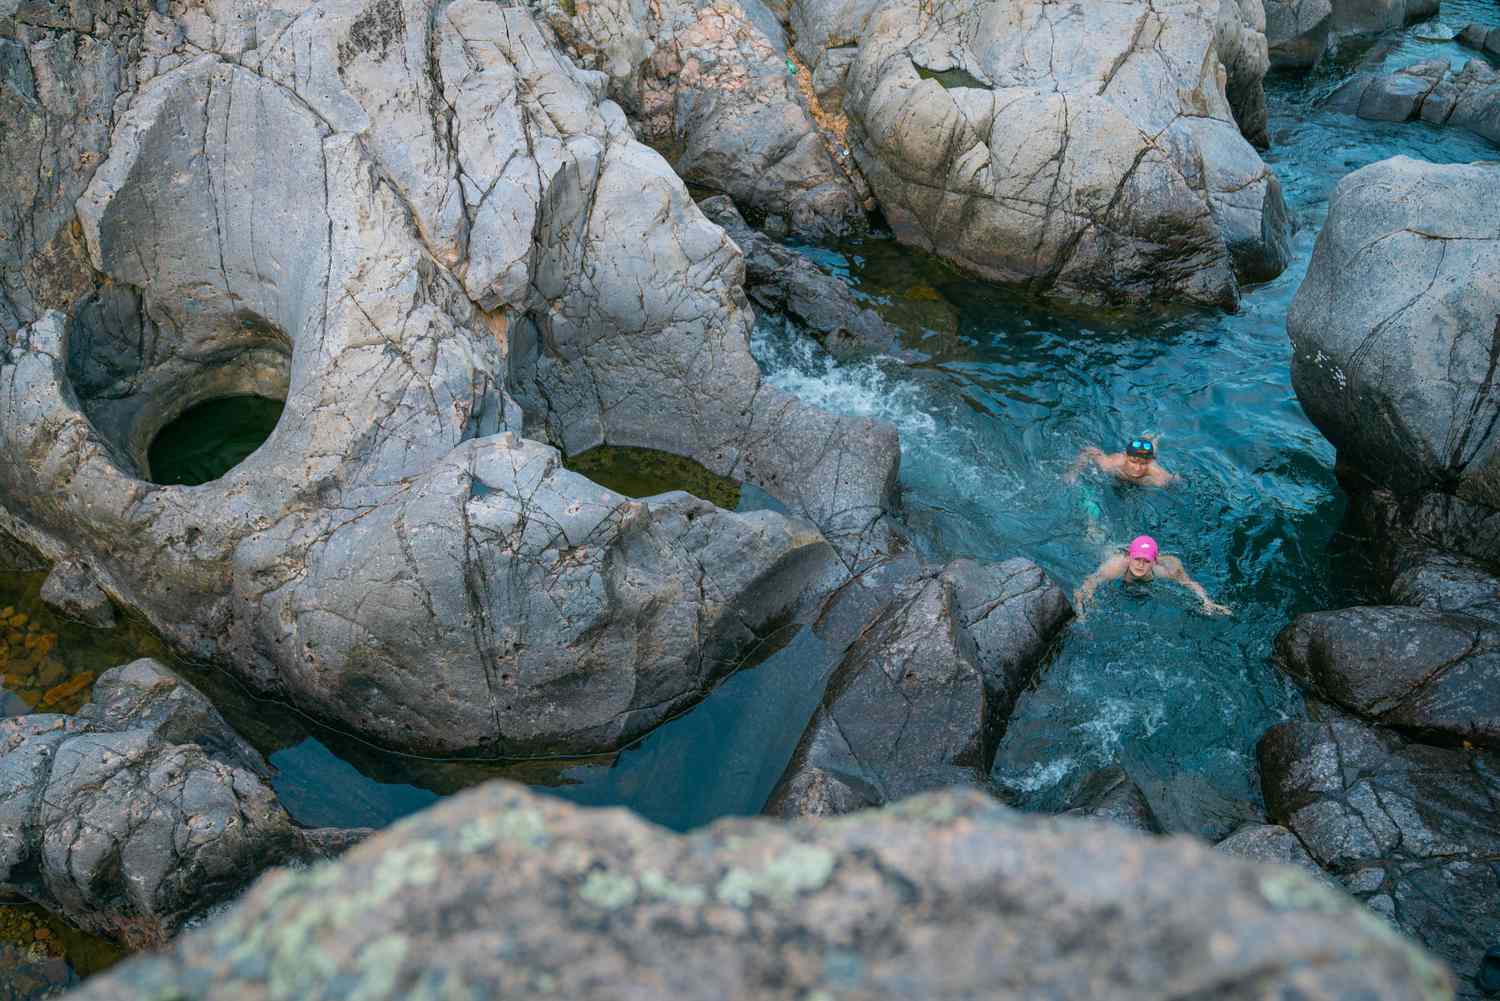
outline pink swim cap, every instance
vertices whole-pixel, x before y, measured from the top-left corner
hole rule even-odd
[[[1143,558],[1150,562],[1155,562],[1158,555],[1158,544],[1153,538],[1147,535],[1140,535],[1130,542],[1128,553],[1131,558]]]

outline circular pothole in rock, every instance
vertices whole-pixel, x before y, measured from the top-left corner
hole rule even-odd
[[[691,459],[655,449],[618,446],[600,446],[564,459],[564,466],[612,490],[633,498],[645,497],[681,489],[726,510],[734,511],[739,504],[741,486],[735,480],[715,474]]]
[[[150,445],[148,456],[150,480],[161,485],[196,485],[216,480],[250,456],[265,442],[275,428],[284,407],[283,401],[245,395],[211,400],[190,408],[161,430]]]

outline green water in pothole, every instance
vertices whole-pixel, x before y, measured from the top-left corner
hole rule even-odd
[[[196,485],[216,480],[254,453],[273,431],[284,407],[283,402],[256,396],[237,396],[212,400],[190,408],[160,432],[149,449],[148,458],[153,482],[165,485]]]
[[[683,490],[726,510],[736,510],[740,501],[740,485],[731,479],[714,474],[697,462],[674,454],[652,449],[620,446],[600,446],[564,459],[565,467],[617,492],[633,498],[646,497],[675,490]]]
[[[944,89],[970,88],[988,90],[993,90],[992,87],[961,68],[955,68],[939,71],[935,71],[916,64],[915,69],[920,79],[937,81]]]

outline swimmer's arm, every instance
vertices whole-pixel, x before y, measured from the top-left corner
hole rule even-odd
[[[1230,609],[1226,606],[1212,601],[1203,587],[1190,577],[1181,563],[1176,557],[1164,555],[1159,558],[1158,563],[1164,576],[1183,585],[1196,595],[1202,603],[1203,610],[1209,614],[1230,614]]]
[[[1087,577],[1075,592],[1074,599],[1074,608],[1079,619],[1084,618],[1087,606],[1098,586],[1105,581],[1120,579],[1123,575],[1128,561],[1124,556],[1116,555],[1105,560],[1096,571]]]
[[[1091,462],[1098,463],[1104,454],[1100,449],[1092,445],[1088,445],[1081,450],[1073,463],[1063,475],[1063,481],[1070,483],[1074,482],[1082,470]]]

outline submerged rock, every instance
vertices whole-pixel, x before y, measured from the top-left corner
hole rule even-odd
[[[174,17],[154,14],[159,33],[118,105],[111,148],[78,203],[83,241],[108,287],[8,335],[0,346],[0,524],[51,557],[76,557],[121,605],[141,612],[180,649],[226,663],[254,688],[390,748],[437,753],[591,752],[613,748],[701,697],[815,576],[831,579],[902,542],[891,517],[900,447],[894,429],[870,420],[831,417],[762,382],[749,348],[739,249],[697,209],[662,157],[635,141],[601,74],[579,69],[549,45],[527,11],[471,0],[334,0],[253,10],[215,0]],[[776,495],[794,514],[732,514],[677,495],[636,504],[558,466],[557,452],[520,434],[549,438],[574,455],[600,443],[661,449]],[[244,393],[286,403],[265,445],[218,479],[191,488],[148,483],[148,448],[159,430],[194,403]]]
[[[888,2],[866,15],[857,59],[846,76],[853,151],[898,239],[934,252],[983,277],[1071,297],[1122,302],[1163,298],[1234,306],[1240,282],[1266,280],[1286,266],[1290,226],[1278,182],[1242,134],[1225,88],[1232,76],[1241,108],[1263,107],[1257,5],[1226,2],[1159,6],[1128,0],[1066,8],[1027,0],[987,3],[974,0],[930,16],[919,6]],[[1264,127],[1258,113],[1246,130],[1260,138]]]
[[[1290,722],[1271,728],[1258,745],[1263,788],[1272,819],[1292,830],[1311,855],[1355,897],[1449,962],[1464,981],[1462,996],[1475,997],[1471,979],[1485,950],[1500,938],[1500,916],[1493,904],[1500,896],[1500,830],[1494,823],[1495,802],[1500,802],[1500,757],[1493,752],[1438,748],[1408,742],[1393,734],[1351,722],[1322,723]]]
[[[898,331],[886,323],[874,310],[858,305],[847,283],[821,269],[806,256],[781,245],[751,228],[726,196],[715,196],[699,203],[706,216],[721,226],[745,254],[746,290],[754,304],[792,320],[818,339],[834,356],[844,358],[879,353],[893,353],[902,349]]]
[[[989,771],[1015,699],[1033,674],[1053,636],[1072,613],[1065,595],[1035,564],[1017,558],[994,566],[963,560],[905,583],[866,625],[831,676],[824,697],[767,806],[767,812],[779,816],[838,814],[894,801],[916,792],[960,783],[990,790]]]
[[[96,628],[111,628],[115,622],[114,610],[108,596],[99,588],[83,565],[76,561],[61,561],[53,567],[42,585],[40,597],[45,604],[64,615]]]
[[[1303,410],[1338,450],[1340,466],[1357,471],[1367,486],[1388,487],[1399,499],[1437,489],[1491,509],[1500,506],[1500,394],[1495,391],[1497,337],[1500,333],[1500,286],[1488,278],[1500,269],[1500,202],[1492,196],[1500,182],[1500,165],[1435,165],[1398,156],[1355,171],[1338,182],[1305,279],[1293,302],[1286,322],[1293,346],[1292,381]]]
[[[77,1001],[134,996],[250,1001],[292,993],[307,1001],[347,997],[357,987],[367,1001],[409,997],[417,986],[489,996],[550,992],[577,999],[631,996],[713,998],[787,999],[850,994],[872,999],[1008,996],[1163,998],[1202,994],[1236,1000],[1296,993],[1314,997],[1441,998],[1452,995],[1448,973],[1367,911],[1303,873],[1234,860],[1194,841],[1145,839],[1099,825],[1018,815],[980,794],[948,792],[834,821],[725,820],[690,835],[674,835],[619,810],[584,810],[501,782],[461,794],[380,834],[328,867],[269,875],[229,913],[158,954],[136,958],[82,986]]]
[[[294,860],[329,857],[364,836],[368,831],[298,828],[268,786],[269,765],[229,727],[203,696],[156,661],[143,660],[107,671],[96,684],[92,701],[76,716],[32,715],[0,720],[0,894],[19,895],[59,913],[83,929],[140,947],[162,945],[190,918],[231,897],[262,870]]]

